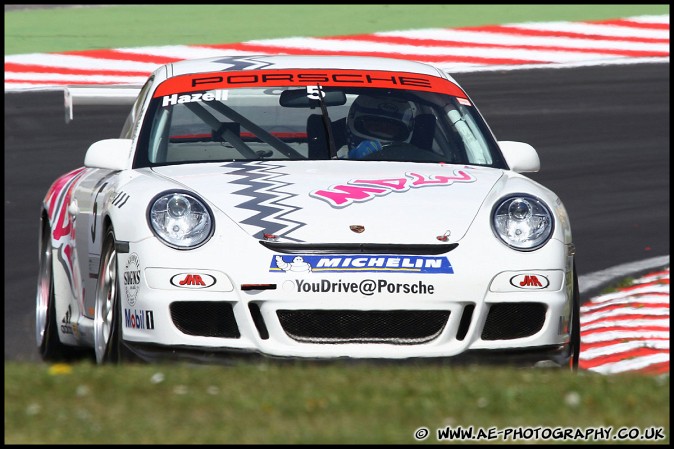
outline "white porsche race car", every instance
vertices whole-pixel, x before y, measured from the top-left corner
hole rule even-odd
[[[450,75],[431,65],[394,59],[326,56],[227,56],[167,64],[154,71],[142,88],[66,88],[67,112],[79,103],[127,102],[132,108],[119,138],[92,143],[81,167],[55,180],[42,204],[36,316],[36,343],[44,360],[56,360],[86,351],[102,363],[169,356],[208,357],[247,353],[286,358],[321,359],[346,358],[369,359],[448,358],[490,361],[500,359],[576,368],[579,354],[579,294],[569,219],[561,200],[552,192],[521,174],[539,170],[538,153],[528,144],[496,140],[471,99]]]

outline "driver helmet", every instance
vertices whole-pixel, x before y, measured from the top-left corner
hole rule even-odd
[[[354,100],[347,116],[346,127],[347,141],[349,150],[353,150],[365,140],[378,141],[382,146],[395,142],[409,142],[414,124],[414,117],[417,109],[412,102],[399,98],[384,96],[361,95]]]

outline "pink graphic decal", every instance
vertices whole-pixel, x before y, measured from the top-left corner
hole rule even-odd
[[[51,226],[53,242],[53,246],[58,252],[58,258],[63,265],[69,279],[69,284],[73,292],[73,296],[77,296],[77,292],[83,291],[79,285],[79,280],[76,257],[74,249],[75,239],[75,229],[74,222],[70,219],[68,208],[72,198],[74,187],[77,181],[85,169],[81,168],[70,172],[56,180],[50,188],[45,197],[45,202],[47,209]]]
[[[415,173],[407,173],[405,178],[361,179],[352,180],[345,184],[336,185],[326,190],[316,190],[310,193],[312,197],[323,200],[334,207],[342,208],[357,202],[369,201],[375,197],[386,195],[391,192],[406,192],[411,187],[416,188],[434,186],[448,186],[456,182],[472,182],[477,179],[464,170],[456,170],[453,176],[438,175],[430,176],[425,176]],[[366,186],[378,186],[376,187],[364,187]]]
[[[310,195],[326,201],[334,207],[346,207],[354,202],[367,201],[377,195],[384,195],[390,193],[390,190],[386,189],[364,187],[348,185],[337,185],[328,190],[317,190],[310,193]]]
[[[350,181],[348,181],[352,184],[356,184],[373,185],[391,189],[395,191],[405,191],[409,189],[408,182],[408,178],[390,178],[388,179],[372,179],[374,180],[361,179]]]
[[[408,173],[407,176],[413,177],[412,187],[421,187],[437,185],[443,186],[450,185],[454,182],[472,182],[476,179],[463,170],[455,170],[455,176],[449,176],[437,175],[430,178],[424,178],[424,176],[416,173]]]

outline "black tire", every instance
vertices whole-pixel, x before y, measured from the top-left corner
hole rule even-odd
[[[562,352],[555,355],[548,359],[539,360],[533,366],[542,367],[553,367],[561,369],[569,369],[575,373],[578,369],[581,343],[580,330],[580,292],[576,267],[574,261],[573,268],[573,286],[570,316],[569,319],[569,341],[564,348]]]
[[[58,333],[58,325],[55,316],[56,316],[53,292],[53,275],[50,279],[50,293],[46,318],[47,320],[43,336],[39,349],[40,355],[43,360],[47,362],[53,362],[66,361],[72,358],[73,354],[69,347],[61,343]]]
[[[572,371],[577,371],[579,363],[581,341],[580,330],[580,295],[578,278],[576,266],[574,261],[573,270],[573,292],[572,313],[570,325],[571,325],[570,338],[570,367]]]

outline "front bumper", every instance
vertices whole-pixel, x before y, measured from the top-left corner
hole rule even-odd
[[[453,366],[464,366],[474,364],[478,364],[482,366],[508,366],[542,368],[571,368],[571,350],[568,344],[557,346],[507,350],[470,350],[452,357],[411,357],[403,359],[359,358],[341,357],[321,358],[271,357],[262,353],[227,349],[184,346],[166,346],[157,344],[126,342],[124,344],[127,350],[127,359],[132,360],[153,363],[184,361],[195,363],[232,365],[240,362],[257,361],[284,363],[295,363],[303,361],[309,363],[353,362],[376,363],[401,363],[405,364],[436,363]]]
[[[352,358],[367,359],[459,358],[472,354],[483,359],[501,358],[530,353],[537,362],[542,357],[564,364],[569,342],[569,321],[572,299],[572,259],[565,245],[554,239],[537,253],[515,254],[501,245],[492,248],[494,256],[477,262],[474,253],[460,247],[448,254],[452,268],[451,273],[415,273],[358,271],[344,272],[273,272],[270,262],[279,254],[257,246],[253,258],[223,260],[222,252],[209,247],[178,254],[155,240],[149,239],[131,246],[128,254],[118,254],[120,271],[132,260],[142,268],[141,282],[132,289],[122,286],[123,338],[128,345],[145,353],[177,354],[181,352],[196,353],[208,357],[212,354],[248,353],[283,358],[328,359]]]

